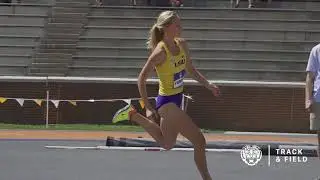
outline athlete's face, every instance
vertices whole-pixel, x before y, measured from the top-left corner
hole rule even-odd
[[[181,33],[181,28],[180,17],[177,16],[169,26],[168,29],[170,32],[171,33],[175,36],[173,37],[180,37]]]

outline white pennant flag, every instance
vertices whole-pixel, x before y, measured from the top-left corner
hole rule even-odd
[[[24,102],[24,99],[21,99],[19,98],[15,100],[21,105],[19,106],[23,106]]]
[[[131,104],[131,99],[123,99],[123,102],[124,100],[127,104]]]
[[[59,104],[59,100],[51,100],[52,104],[53,103],[56,108],[58,108]]]

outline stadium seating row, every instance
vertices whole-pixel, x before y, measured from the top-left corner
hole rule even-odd
[[[61,3],[57,5],[14,5],[9,7],[1,6],[0,23],[0,75],[28,75],[33,64],[39,64],[38,68],[41,75],[52,74],[75,76],[122,77],[136,77],[147,58],[148,53],[145,46],[149,30],[155,20],[156,15],[163,9],[150,8],[122,7],[100,7],[92,6],[87,10],[79,4],[69,5]],[[304,81],[304,72],[310,49],[320,41],[319,20],[319,12],[303,10],[265,9],[214,9],[188,8],[177,10],[182,18],[183,30],[183,35],[189,42],[194,63],[208,78],[222,80],[255,80],[278,81]]]

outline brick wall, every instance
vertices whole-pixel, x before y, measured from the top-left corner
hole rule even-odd
[[[186,93],[192,95],[195,101],[188,104],[188,113],[201,128],[244,131],[264,131],[287,132],[308,132],[309,124],[308,115],[304,110],[304,89],[300,88],[277,88],[255,87],[231,87],[229,86],[221,87],[222,95],[220,98],[213,97],[210,92],[200,86],[186,86]],[[136,84],[105,84],[93,83],[89,84],[81,83],[51,83],[47,85],[50,90],[51,99],[110,99],[120,98],[139,97],[139,95]],[[110,123],[114,112],[125,105],[123,101],[112,102],[78,103],[78,105],[74,106],[66,102],[60,103],[58,110],[50,103],[50,113],[49,115],[50,123]],[[41,108],[33,102],[26,102],[22,108],[15,100],[10,100],[3,104],[0,104],[0,110],[1,122],[45,124],[45,103],[44,101]],[[0,83],[0,97],[46,98],[46,84],[42,83],[21,83],[13,82],[11,83]],[[148,90],[149,96],[157,96],[157,85],[149,85]],[[138,105],[136,101],[133,104]]]

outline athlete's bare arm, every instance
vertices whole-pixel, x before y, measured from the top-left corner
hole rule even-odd
[[[189,74],[190,74],[193,79],[197,81],[204,86],[209,89],[210,89],[210,84],[202,74],[193,66],[192,61],[190,57],[190,54],[189,49],[185,40],[183,39],[179,39],[180,43],[182,44],[187,57],[186,58],[186,69]]]
[[[311,72],[312,71],[308,71],[306,77],[305,95],[305,108],[309,111],[311,110],[311,106],[313,102],[312,101],[312,96],[313,84],[315,77],[315,73]]]
[[[159,46],[157,46],[151,54],[148,59],[146,63],[142,69],[139,75],[138,80],[138,87],[141,97],[144,102],[147,109],[151,109],[151,105],[148,100],[148,97],[146,87],[146,79],[147,79],[149,74],[155,67],[155,66],[160,64],[164,62],[166,57],[166,53],[165,53],[164,49]]]

